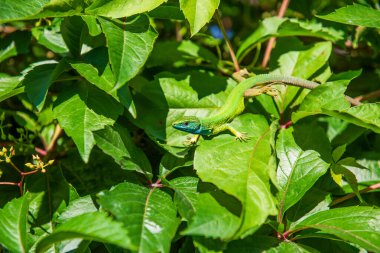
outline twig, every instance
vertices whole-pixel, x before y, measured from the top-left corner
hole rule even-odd
[[[332,202],[330,206],[333,206],[345,201],[356,196],[356,194],[354,193],[352,193],[337,199]],[[380,188],[380,183],[377,183],[359,191],[361,193],[366,193],[366,192]]]
[[[55,146],[58,139],[62,132],[62,128],[57,124],[52,138],[48,146],[47,145],[46,152],[48,153],[52,150],[53,150]]]
[[[370,93],[356,97],[355,100],[360,101],[367,100],[375,98],[380,97],[380,90],[375,90],[377,91],[374,91]]]
[[[232,46],[230,40],[229,40],[223,25],[221,21],[221,19],[218,10],[216,10],[215,15],[214,15],[220,29],[223,35],[225,41],[229,50],[230,55],[234,64],[235,72],[239,72],[240,71],[240,67],[235,54],[232,48]]]
[[[262,67],[265,68],[266,68],[270,58],[271,52],[273,48],[274,42],[275,44],[276,38],[274,37],[272,37],[268,42],[265,52],[264,57],[262,63]],[[284,15],[289,4],[290,0],[283,0],[281,4],[280,11],[279,9],[278,17],[282,18]]]

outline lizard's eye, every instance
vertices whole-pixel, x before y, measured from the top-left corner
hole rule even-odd
[[[187,121],[183,123],[185,124],[183,125],[188,126],[189,124],[189,122]]]

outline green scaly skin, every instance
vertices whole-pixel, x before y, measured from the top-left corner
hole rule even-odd
[[[229,130],[238,140],[246,140],[247,136],[243,133],[239,132],[230,125],[229,123],[233,118],[242,113],[245,108],[244,101],[244,94],[247,90],[257,86],[262,86],[258,91],[257,95],[271,92],[271,88],[264,85],[271,84],[285,84],[309,89],[313,89],[319,85],[318,83],[295,77],[290,77],[272,74],[261,74],[245,79],[232,90],[227,99],[225,104],[221,107],[217,113],[206,118],[201,118],[191,117],[182,119],[173,123],[173,127],[179,130],[195,134],[197,135],[189,141],[194,144],[198,139],[200,135],[209,135],[218,133],[225,130]],[[354,105],[359,104],[355,100],[349,97],[346,97],[349,102]]]

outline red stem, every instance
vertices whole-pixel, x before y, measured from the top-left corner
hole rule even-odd
[[[274,37],[272,37],[268,42],[264,56],[262,63],[262,67],[265,68],[266,68],[270,58],[271,52],[273,48],[274,42],[275,44],[276,38]],[[286,11],[289,4],[290,0],[283,0],[281,4],[281,6],[279,10],[278,17],[282,18],[284,15]]]

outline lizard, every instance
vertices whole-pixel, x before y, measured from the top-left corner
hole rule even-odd
[[[191,117],[185,117],[177,121],[173,122],[172,127],[178,130],[194,134],[196,135],[190,139],[190,144],[194,144],[197,142],[200,135],[204,136],[217,134],[223,131],[228,130],[235,136],[237,140],[244,141],[249,139],[247,135],[236,130],[229,122],[244,111],[245,107],[244,101],[245,93],[252,88],[257,88],[257,90],[253,92],[253,96],[259,95],[265,93],[272,95],[274,90],[269,84],[283,84],[300,87],[308,89],[313,89],[321,84],[315,82],[296,77],[278,75],[274,74],[260,74],[243,80],[236,86],[232,90],[228,96],[224,105],[214,114],[208,117],[203,118]],[[350,97],[346,96],[346,99],[353,105],[357,105],[361,103]]]

